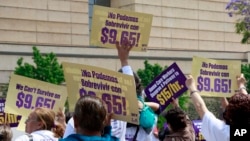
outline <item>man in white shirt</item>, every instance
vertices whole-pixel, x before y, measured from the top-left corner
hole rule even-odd
[[[192,100],[196,110],[202,120],[202,123],[201,132],[204,137],[207,141],[229,141],[230,139],[230,126],[232,126],[236,124],[244,125],[244,122],[249,124],[248,121],[250,113],[249,107],[250,101],[249,95],[247,95],[245,84],[246,81],[242,73],[241,76],[237,77],[237,82],[239,89],[239,93],[237,93],[233,96],[232,96],[226,109],[224,118],[225,118],[226,123],[223,121],[215,117],[207,108],[197,89],[195,82],[195,81],[191,75],[187,78],[186,82],[186,86],[187,86],[190,92],[190,96]],[[241,113],[239,111],[245,111]]]

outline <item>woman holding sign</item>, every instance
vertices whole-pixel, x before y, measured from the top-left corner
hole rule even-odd
[[[64,131],[61,125],[55,125],[55,116],[56,116],[55,112],[50,109],[46,108],[38,107],[40,108],[37,108],[31,112],[25,122],[26,126],[25,128],[25,132],[29,134],[27,134],[23,135],[15,139],[15,141],[32,141],[30,140],[37,141],[56,141],[62,136]]]
[[[233,129],[233,127],[249,127],[250,125],[249,118],[250,120],[250,99],[249,95],[247,95],[245,84],[246,81],[242,73],[242,75],[238,77],[237,78],[237,83],[239,88],[239,92],[235,94],[230,98],[229,103],[225,110],[224,116],[225,122],[215,117],[207,108],[197,89],[194,78],[190,75],[186,81],[186,85],[190,91],[190,95],[196,110],[202,120],[201,134],[205,137],[205,139],[209,141],[227,141],[232,140],[233,136],[230,137],[230,128]],[[243,141],[242,138],[240,139],[236,139]],[[249,141],[249,137],[247,140]]]

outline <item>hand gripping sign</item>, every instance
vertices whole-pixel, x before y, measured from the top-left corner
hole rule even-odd
[[[238,89],[237,90],[237,85],[236,76],[241,74],[240,69],[241,62],[239,61],[235,61],[229,60],[231,61],[223,60],[217,60],[209,59],[198,57],[194,56],[196,57],[193,57],[192,68],[192,75],[196,80],[197,88],[200,92],[200,94],[204,96],[221,97],[231,97]]]
[[[57,85],[25,77],[13,74],[12,73],[11,77],[8,90],[4,111],[7,113],[17,114],[22,116],[23,117],[28,117],[29,114],[34,108],[39,107],[44,107],[49,108],[55,111],[58,111],[59,107],[64,107],[67,95],[66,91],[66,87]],[[23,121],[25,120],[22,118],[22,122]]]
[[[115,44],[117,40],[121,44],[125,37],[126,38],[130,41],[133,47],[132,50],[139,51],[146,51],[148,44],[150,32],[151,31],[152,19],[153,16],[149,14],[134,12],[122,10],[114,8],[111,8],[99,6],[94,5],[93,12],[92,25],[91,30],[90,45],[104,47],[115,48]]]
[[[70,109],[70,111],[73,111],[74,106],[77,101],[81,96],[86,95],[93,95],[101,98],[107,106],[108,113],[113,113],[115,119],[126,121],[132,123],[138,124],[138,118],[139,114],[138,111],[138,107],[134,82],[133,76],[127,75],[114,71],[109,70],[102,68],[91,66],[79,64],[70,63],[62,62],[63,66],[66,83],[69,95],[68,97]]]

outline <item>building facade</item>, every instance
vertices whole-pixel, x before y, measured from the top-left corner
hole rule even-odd
[[[92,10],[93,4],[103,5],[133,11],[153,14],[153,20],[149,42],[148,52],[131,52],[130,57],[130,65],[136,70],[143,67],[144,60],[148,59],[150,63],[157,63],[163,66],[176,62],[185,73],[191,73],[192,56],[199,56],[207,58],[229,60],[239,60],[243,63],[250,63],[250,46],[240,44],[241,36],[235,33],[234,25],[235,19],[229,17],[225,9],[226,5],[229,0],[137,0],[0,0],[0,58],[1,62],[0,69],[0,84],[8,83],[10,73],[15,69],[18,58],[23,57],[25,61],[31,63],[32,50],[32,46],[37,46],[42,53],[54,52],[58,57],[59,61],[65,61],[90,65],[98,66],[114,70],[120,69],[120,63],[117,57],[117,53],[115,49],[102,48],[98,47],[90,47],[89,44]]]

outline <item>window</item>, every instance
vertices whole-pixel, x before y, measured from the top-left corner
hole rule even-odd
[[[110,7],[111,3],[111,1],[109,0],[89,0],[89,32],[91,33],[92,18],[93,12],[93,5],[98,5],[103,6]]]

